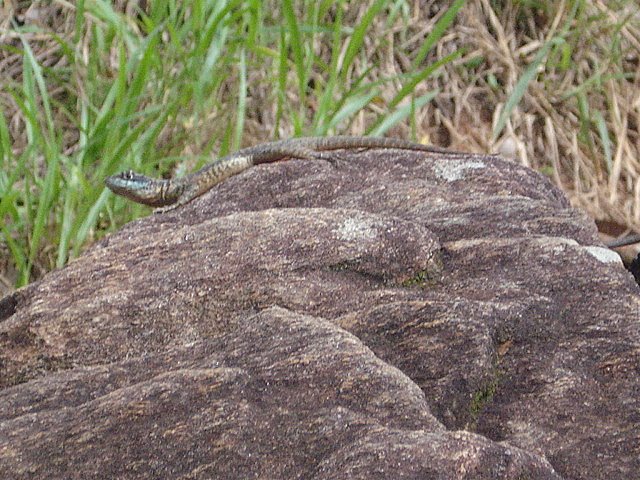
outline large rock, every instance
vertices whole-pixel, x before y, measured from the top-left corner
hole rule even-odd
[[[254,168],[231,179],[182,208],[134,222],[104,240],[68,266],[0,301],[0,477],[5,478],[579,478],[602,479],[633,478],[640,468],[640,291],[614,254],[599,246],[594,224],[569,206],[563,196],[540,175],[496,157],[428,154],[395,150],[340,153],[337,162],[289,161]]]

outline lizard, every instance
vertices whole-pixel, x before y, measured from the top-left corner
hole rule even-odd
[[[164,212],[178,207],[187,203],[206,192],[222,181],[255,165],[275,162],[286,158],[317,159],[332,160],[324,154],[330,150],[369,148],[390,148],[446,154],[461,153],[439,147],[420,144],[401,139],[375,137],[336,136],[332,137],[304,137],[277,141],[243,149],[219,159],[188,175],[174,179],[155,179],[130,171],[107,177],[105,182],[107,187],[115,193],[136,202],[156,208],[155,212]],[[640,242],[640,235],[634,235],[606,243],[607,248],[616,248]]]
[[[287,158],[332,160],[326,152],[342,149],[390,148],[448,154],[457,153],[443,148],[415,143],[401,139],[374,137],[335,136],[331,137],[305,137],[276,141],[243,149],[212,162],[195,172],[182,177],[169,179],[156,179],[130,171],[107,177],[105,181],[107,187],[113,192],[136,202],[156,208],[155,212],[161,213],[181,206],[203,194],[222,181],[255,165],[274,162]]]

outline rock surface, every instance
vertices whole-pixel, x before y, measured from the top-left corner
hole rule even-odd
[[[497,157],[428,154],[395,150],[340,153],[338,162],[290,161],[257,167],[230,179],[181,209],[128,224],[64,268],[0,301],[0,478],[346,478],[627,479],[640,472],[640,291],[614,254],[600,246],[593,223],[569,206],[564,197],[541,176]]]

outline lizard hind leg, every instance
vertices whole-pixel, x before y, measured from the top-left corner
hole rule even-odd
[[[316,152],[315,160],[316,159],[325,161],[329,163],[334,167],[338,166],[339,163],[345,161],[344,151],[329,150],[325,151],[320,151]]]
[[[326,161],[335,166],[338,160],[340,160],[340,155],[337,154],[335,150],[320,150],[306,149],[303,151],[299,151],[296,157],[301,158],[308,160],[317,160]]]
[[[309,156],[307,158],[314,160],[320,160],[327,161],[331,163],[334,163],[336,159],[336,154],[335,156],[334,152],[328,151],[311,151]]]

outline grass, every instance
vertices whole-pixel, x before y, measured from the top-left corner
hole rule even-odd
[[[370,82],[362,73],[377,67],[361,53],[373,20],[383,9],[392,9],[392,2],[379,0],[363,13],[363,21],[353,28],[344,24],[340,9],[330,3],[307,2],[306,15],[301,19],[291,2],[282,2],[283,26],[278,25],[262,1],[237,1],[151,2],[151,10],[135,19],[114,11],[111,2],[80,2],[67,13],[74,16],[75,34],[69,39],[58,38],[59,53],[68,65],[65,69],[46,69],[35,59],[27,30],[14,28],[22,58],[22,79],[6,87],[11,101],[27,130],[27,144],[20,154],[13,154],[7,122],[0,123],[3,142],[0,216],[11,220],[3,225],[3,234],[19,272],[17,282],[20,286],[52,267],[61,267],[97,237],[147,210],[111,196],[103,187],[103,179],[111,173],[130,168],[154,175],[168,174],[174,166],[183,171],[200,166],[214,150],[222,154],[239,147],[244,136],[249,108],[248,93],[259,80],[272,86],[266,93],[277,105],[273,121],[275,129],[264,136],[278,138],[281,125],[287,123],[287,135],[324,135],[345,127],[380,94],[380,89],[393,81],[401,87],[390,112],[379,112],[371,130],[380,135],[412,113],[404,102],[420,107],[433,97],[433,93],[415,97],[413,88],[401,88],[423,78],[426,68]],[[325,43],[332,46],[328,65],[311,46]],[[67,142],[60,126],[69,126],[78,133],[71,143]],[[334,18],[327,20],[329,9],[337,12]],[[259,78],[253,73],[260,66]]]
[[[630,0],[609,8],[590,1],[544,2],[490,2],[486,0],[455,1],[434,16],[407,0],[266,2],[247,0],[177,2],[173,0],[152,1],[144,13],[125,1],[128,12],[115,10],[112,1],[40,2],[42,18],[18,27],[9,14],[0,23],[0,111],[0,224],[2,231],[1,259],[8,265],[0,279],[6,288],[23,285],[54,268],[63,266],[96,239],[150,210],[109,194],[103,186],[104,177],[129,168],[155,176],[181,175],[241,146],[284,137],[341,133],[403,136],[473,151],[500,151],[508,141],[516,145],[522,163],[547,171],[589,214],[640,227],[640,193],[637,126],[632,107],[638,57],[638,20]]]

